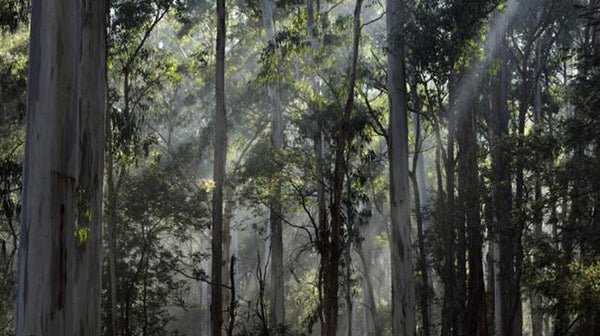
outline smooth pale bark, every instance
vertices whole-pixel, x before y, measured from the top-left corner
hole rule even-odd
[[[18,276],[18,289],[16,319],[16,335],[100,335],[100,310],[102,251],[102,203],[105,101],[105,34],[106,2],[101,0],[87,2],[60,0],[32,1],[25,159],[23,178],[21,237]]]
[[[335,336],[337,331],[338,314],[339,262],[342,250],[341,238],[342,214],[342,193],[346,168],[344,154],[348,140],[350,129],[350,122],[352,111],[354,107],[354,91],[356,83],[356,74],[359,49],[361,25],[360,19],[363,0],[357,0],[353,16],[353,39],[351,51],[351,60],[349,65],[347,97],[343,113],[343,117],[341,127],[336,136],[335,145],[335,164],[333,182],[333,203],[331,209],[331,243],[327,263],[325,270],[325,323],[326,335],[331,336]]]
[[[408,146],[407,95],[406,86],[403,32],[402,28],[406,17],[403,12],[406,7],[405,3],[394,0],[386,0],[387,12],[386,18],[387,28],[387,36],[389,49],[388,56],[388,78],[389,128],[388,132],[389,138],[390,202],[391,225],[390,232],[392,300],[392,336],[412,336],[415,332],[415,291],[412,261],[410,209],[408,158]]]
[[[270,201],[270,219],[271,241],[270,251],[271,257],[270,280],[270,325],[275,328],[280,327],[285,324],[285,305],[284,282],[283,259],[282,216],[282,205],[280,200],[281,188],[281,181],[278,173],[274,181],[274,191]],[[277,88],[272,84],[267,87],[269,97],[271,104],[271,142],[274,155],[277,155],[282,150],[284,141],[283,119],[281,102]],[[269,44],[275,45],[275,29],[273,15],[273,5],[271,0],[261,0],[262,18],[267,40]]]
[[[379,322],[377,318],[377,308],[375,300],[371,268],[372,252],[372,243],[373,237],[372,228],[359,229],[364,240],[363,242],[359,240],[357,250],[362,266],[362,289],[364,304],[365,331],[367,336],[379,336],[383,333]]]
[[[212,227],[212,235],[211,248],[212,252],[211,295],[211,336],[222,336],[223,316],[222,288],[223,282],[221,269],[223,262],[222,250],[223,218],[223,195],[227,149],[227,122],[225,104],[225,78],[224,74],[225,66],[226,11],[225,0],[217,0],[216,17],[217,32],[216,45],[216,63],[215,96],[216,100],[215,117],[214,154],[214,166],[213,177],[215,184],[213,192]]]

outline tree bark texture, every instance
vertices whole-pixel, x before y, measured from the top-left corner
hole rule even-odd
[[[461,227],[466,226],[466,234],[464,238],[468,252],[468,274],[466,298],[465,330],[466,334],[474,336],[487,335],[487,320],[483,271],[483,259],[482,255],[483,241],[479,204],[479,181],[477,161],[477,148],[473,111],[470,106],[465,106],[467,110],[461,111],[458,120],[457,138],[459,147],[459,184],[460,222]]]
[[[408,135],[407,104],[408,100],[406,86],[404,44],[403,32],[402,27],[407,16],[402,12],[407,4],[394,0],[387,0],[387,13],[386,17],[389,52],[388,57],[388,79],[389,128],[388,132],[389,138],[388,151],[389,155],[391,227],[390,231],[392,299],[392,336],[412,336],[415,332],[415,306],[414,281],[410,232],[410,208],[408,158]]]
[[[491,101],[491,121],[490,134],[492,153],[493,195],[495,206],[495,217],[496,221],[494,229],[495,260],[497,264],[495,268],[495,320],[494,325],[495,335],[512,335],[510,317],[515,307],[514,280],[515,275],[514,268],[515,237],[512,219],[512,194],[510,164],[510,158],[508,152],[508,129],[509,113],[507,107],[507,95],[506,88],[508,84],[508,70],[504,54],[501,58],[502,63],[499,76],[491,79],[490,97]]]
[[[107,1],[37,0],[32,2],[25,157],[23,180],[21,236],[19,260],[16,335],[100,335],[100,310],[102,251],[102,199],[105,122],[106,49],[105,45]]]
[[[216,66],[215,95],[216,99],[214,149],[214,165],[213,178],[216,186],[213,191],[212,226],[212,238],[211,247],[212,251],[211,296],[211,336],[222,336],[223,316],[222,286],[223,282],[221,269],[223,262],[222,250],[223,218],[223,193],[225,177],[227,146],[227,121],[225,105],[225,50],[226,28],[226,13],[225,0],[217,0],[216,19],[217,28],[216,49]]]

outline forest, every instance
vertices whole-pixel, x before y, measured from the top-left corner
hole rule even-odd
[[[160,336],[164,335],[257,336],[600,336],[600,0],[0,0],[0,336]]]

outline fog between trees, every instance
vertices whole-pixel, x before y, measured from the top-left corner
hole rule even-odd
[[[204,335],[535,336],[600,335],[600,2],[596,0],[303,0],[93,0],[0,0],[0,335]]]

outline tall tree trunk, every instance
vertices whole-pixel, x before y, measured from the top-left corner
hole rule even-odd
[[[458,181],[458,201],[454,209],[454,225],[456,237],[455,254],[456,252],[456,271],[454,313],[455,317],[454,326],[454,335],[459,336],[466,336],[466,326],[467,282],[467,275],[466,262],[468,244],[466,228],[466,212],[465,205],[466,199],[464,191],[465,187],[465,175],[469,174],[463,150],[465,146],[465,138],[469,132],[464,130],[464,120],[470,116],[472,112],[470,105],[464,104],[467,102],[458,101],[458,90],[451,89],[451,93],[455,98],[455,102],[453,115],[456,120],[456,132],[455,137],[458,148],[457,156],[458,164],[458,169],[457,173]],[[456,82],[461,84],[461,79]]]
[[[313,124],[313,136],[315,160],[315,171],[317,195],[318,216],[317,239],[317,249],[320,257],[318,281],[319,297],[321,303],[319,307],[319,317],[321,324],[321,335],[325,335],[326,330],[324,322],[323,303],[322,297],[324,278],[324,270],[328,260],[329,242],[325,186],[324,161],[324,134],[321,128],[321,124],[318,120],[317,109],[311,104],[310,108],[314,119]],[[311,46],[315,51],[318,47],[318,43],[314,35],[314,27],[315,15],[314,0],[307,0],[307,33]],[[314,76],[311,83],[313,95],[320,96],[320,86],[317,78]],[[316,66],[314,58],[312,61],[314,66]],[[319,10],[317,7],[317,14]]]
[[[564,220],[562,231],[559,233],[558,217],[554,227],[554,234],[556,241],[556,249],[561,241],[564,253],[564,254],[560,262],[561,274],[568,275],[568,263],[570,263],[572,238],[568,229],[569,221]],[[562,336],[566,334],[570,321],[566,308],[566,301],[569,299],[559,293],[555,307],[555,313],[554,336]],[[566,57],[563,61],[563,89],[568,90],[570,74],[568,60]],[[563,196],[561,207],[563,215],[567,210],[567,197]],[[565,109],[568,116],[570,116],[572,107],[568,101]],[[553,131],[552,126],[551,128],[551,134]]]
[[[366,235],[363,230],[361,235],[364,239],[364,241],[359,241],[357,248],[358,253],[362,266],[363,288],[362,288],[364,304],[365,322],[365,331],[367,336],[380,336],[382,332],[380,324],[377,318],[377,309],[374,294],[371,271],[371,258],[372,260],[371,252],[372,248],[371,244],[373,237],[370,229],[367,227],[368,232]]]
[[[345,276],[345,299],[347,319],[346,328],[347,326],[347,336],[352,336],[354,328],[353,323],[353,312],[352,289],[352,257],[351,253],[352,253],[353,240],[357,232],[354,220],[354,212],[352,208],[352,186],[349,173],[347,171],[346,176],[347,181],[346,186],[346,226],[347,230],[346,239],[346,245],[344,246]],[[346,162],[350,162],[350,150],[347,154]]]
[[[425,246],[424,241],[425,241],[423,229],[423,215],[420,205],[420,191],[419,189],[416,175],[413,171],[410,175],[413,185],[413,191],[415,206],[415,218],[417,223],[418,241],[419,254],[418,261],[418,267],[422,277],[422,285],[420,299],[420,306],[422,322],[422,332],[423,336],[431,336],[429,314],[429,297],[430,293],[428,285],[429,283],[429,275],[426,268],[427,261],[426,258]],[[415,163],[417,162],[418,152],[417,150],[413,159]],[[413,167],[417,165],[414,163]]]
[[[233,257],[231,248],[232,244],[231,227],[231,223],[234,213],[235,202],[233,196],[234,191],[230,188],[224,187],[223,195],[224,201],[222,231],[222,255],[221,274],[222,280],[225,284],[229,283],[231,267],[231,261]],[[229,310],[231,306],[232,293],[235,289],[232,287],[223,291],[222,296],[222,305],[226,308],[227,312],[223,318],[223,326],[229,326],[231,313]]]
[[[351,252],[352,242],[350,237],[344,250],[345,258],[345,294],[347,321],[347,336],[352,336],[354,328],[353,323],[353,304],[352,299],[351,270]]]
[[[114,179],[114,153],[112,135],[112,124],[107,108],[107,130],[106,134],[107,138],[106,142],[108,146],[106,153],[107,167],[107,182],[108,186],[107,195],[107,226],[108,248],[110,299],[110,322],[111,334],[114,336],[118,335],[117,318],[116,271],[115,259],[116,247],[116,240],[117,204],[117,190]]]
[[[515,249],[514,232],[511,215],[512,211],[512,195],[510,165],[510,159],[508,155],[508,127],[509,113],[507,107],[507,100],[508,70],[505,55],[500,55],[501,65],[499,78],[492,78],[490,91],[491,113],[490,119],[491,123],[490,134],[492,153],[492,164],[496,222],[494,233],[495,238],[494,245],[495,262],[497,263],[495,270],[495,295],[494,299],[495,305],[495,321],[494,325],[495,335],[514,335],[510,320],[515,306],[515,290],[513,281],[514,277],[514,253]]]
[[[331,336],[336,336],[338,317],[339,259],[340,259],[342,250],[341,238],[342,214],[342,193],[346,167],[345,168],[344,154],[349,135],[351,116],[354,105],[354,92],[356,81],[356,72],[359,49],[361,26],[360,18],[363,0],[357,0],[353,16],[353,39],[351,53],[351,60],[349,64],[347,98],[343,113],[341,128],[336,137],[335,146],[335,162],[333,186],[333,202],[331,210],[331,240],[325,274],[325,317],[326,335]]]
[[[327,220],[326,200],[324,174],[324,135],[317,122],[315,125],[314,145],[315,157],[315,172],[317,183],[318,224],[317,250],[320,256],[318,282],[318,286],[320,297],[319,297],[321,304],[319,310],[319,316],[321,324],[321,334],[325,336],[326,332],[323,307],[324,306],[323,293],[325,277],[325,270],[329,256],[330,247],[329,244],[329,230]]]
[[[222,286],[223,282],[221,268],[223,263],[222,250],[223,210],[223,192],[225,179],[225,175],[227,147],[227,121],[225,105],[225,78],[224,74],[225,66],[226,13],[225,0],[217,0],[216,19],[217,30],[216,47],[216,66],[215,95],[216,99],[215,120],[214,153],[214,167],[213,176],[215,183],[215,187],[213,191],[212,228],[212,240],[211,307],[211,332],[212,336],[221,336],[222,332],[223,318]]]
[[[441,331],[441,336],[450,336],[452,329],[452,309],[454,292],[453,288],[454,284],[454,262],[453,253],[454,247],[453,236],[453,227],[451,218],[454,196],[453,192],[454,186],[454,168],[453,164],[454,158],[453,125],[449,117],[447,150],[445,156],[440,133],[436,131],[436,158],[435,162],[437,185],[437,210],[441,219],[442,229],[442,245],[443,255],[441,276],[443,284],[444,292],[442,300]],[[443,187],[443,178],[442,165],[444,165],[446,172],[446,192]]]
[[[281,181],[279,172],[277,171],[274,182],[274,191],[271,197],[270,202],[271,256],[270,283],[271,287],[270,292],[270,321],[271,327],[281,327],[285,322],[285,303],[284,282],[283,259],[282,217],[281,190]],[[270,84],[267,88],[272,107],[271,112],[271,143],[274,155],[278,156],[283,147],[284,137],[282,108],[279,93],[275,85]],[[266,34],[267,40],[269,44],[275,45],[275,29],[273,15],[273,5],[271,0],[261,0],[261,5],[263,17],[263,24]],[[278,158],[273,158],[276,163]]]
[[[200,331],[200,335],[210,335],[211,325],[211,311],[210,307],[211,303],[211,292],[210,284],[206,282],[200,282],[200,320],[201,326]],[[210,248],[210,241],[201,235],[199,239],[200,252],[208,251]],[[212,261],[208,260],[203,260],[201,263],[201,268],[209,270],[207,276],[212,277],[211,269],[209,263]]]
[[[449,108],[448,127],[446,157],[444,161],[446,173],[446,199],[445,208],[443,212],[444,217],[442,233],[443,239],[444,258],[443,265],[444,294],[442,312],[442,325],[441,336],[450,336],[456,321],[455,314],[455,305],[456,297],[454,288],[456,279],[454,258],[455,254],[455,244],[454,240],[455,236],[454,228],[455,216],[455,182],[454,143],[455,131],[454,108]],[[454,103],[454,95],[450,95],[452,100],[449,105],[452,107]]]
[[[423,336],[433,336],[435,332],[435,326],[432,322],[433,309],[434,309],[432,273],[429,266],[431,265],[431,255],[427,243],[428,221],[425,217],[424,212],[427,211],[428,197],[426,182],[425,170],[421,131],[421,122],[420,115],[421,105],[417,90],[417,84],[414,80],[411,91],[414,109],[413,116],[415,151],[413,158],[413,168],[411,177],[413,184],[413,191],[415,206],[415,217],[417,224],[419,256],[418,263],[422,278],[422,285],[420,301],[421,316],[423,325],[422,330]]]
[[[407,16],[403,11],[407,4],[392,0],[386,0],[387,12],[386,18],[387,28],[387,39],[389,47],[388,60],[388,74],[389,134],[388,151],[389,155],[390,185],[391,232],[390,243],[391,253],[392,313],[392,336],[412,336],[415,332],[415,302],[411,239],[409,183],[408,168],[408,147],[407,96],[406,85],[403,24]]]
[[[16,319],[16,335],[100,335],[101,272],[102,264],[102,200],[105,108],[106,58],[105,38],[107,3],[101,0],[88,2],[45,0],[34,0],[32,4],[28,88],[28,96],[21,232]]]
[[[534,226],[534,238],[537,243],[541,243],[543,236],[543,230],[542,193],[540,172],[538,168],[534,172],[534,198],[534,212],[533,216]],[[532,336],[542,336],[543,324],[542,297],[539,293],[533,291],[531,298],[531,322]],[[542,129],[542,125],[541,121],[542,113],[542,96],[541,83],[539,79],[535,81],[534,104],[533,113],[534,111],[534,122],[539,133]],[[541,43],[538,42],[536,49],[536,69],[540,70],[541,54]]]
[[[485,302],[485,291],[483,273],[483,265],[482,248],[483,242],[479,201],[479,180],[477,162],[477,147],[472,108],[468,107],[467,111],[460,116],[458,125],[459,163],[459,196],[461,207],[461,223],[466,223],[467,233],[466,240],[468,251],[468,264],[469,268],[467,290],[467,299],[465,329],[466,335],[478,336],[488,334],[487,327],[487,310]]]

